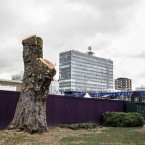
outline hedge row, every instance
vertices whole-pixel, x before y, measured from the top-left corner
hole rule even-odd
[[[103,115],[103,124],[107,126],[120,127],[132,127],[139,126],[143,126],[145,122],[144,119],[141,114],[137,113],[133,113],[117,112],[105,112]]]
[[[81,123],[77,124],[62,124],[58,125],[58,127],[63,128],[67,128],[75,130],[82,129],[93,129],[97,127],[97,124],[93,123]]]

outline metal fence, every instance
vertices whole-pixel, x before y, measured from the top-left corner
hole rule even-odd
[[[124,101],[117,101],[103,100],[88,98],[71,97],[63,96],[52,95],[48,95],[47,102],[47,108],[46,112],[47,116],[47,122],[48,126],[54,126],[59,124],[63,124],[68,123],[66,124],[76,123],[89,122],[93,122],[101,124],[102,122],[102,114],[107,111],[122,112],[126,111],[125,110],[125,106],[126,102]],[[12,119],[13,118],[16,107],[16,105],[18,101],[20,93],[19,92],[5,91],[0,91],[0,129],[5,129]]]
[[[126,107],[126,112],[136,112],[142,115],[144,118],[145,120],[145,102],[142,103],[138,102],[127,102]]]

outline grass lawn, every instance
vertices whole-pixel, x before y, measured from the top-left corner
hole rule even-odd
[[[71,136],[65,137],[61,140],[62,144],[69,145],[81,144],[84,145],[145,145],[145,134],[142,134],[137,131],[141,128],[134,127],[136,128],[122,128],[116,127],[118,128],[109,128],[103,129],[100,133],[94,130],[86,132],[86,133],[76,136],[77,137]]]
[[[125,128],[118,128],[120,127],[112,128],[106,128],[102,127],[104,128],[100,128],[85,130],[75,130],[59,128],[54,128],[49,130],[49,132],[42,134],[33,134],[33,135],[26,133],[22,132],[10,131],[6,130],[0,131],[0,145],[145,145],[145,134],[139,133],[138,131],[143,127]]]

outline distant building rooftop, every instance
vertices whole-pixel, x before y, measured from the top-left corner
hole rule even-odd
[[[10,82],[14,83],[12,82],[17,83],[22,83],[22,81],[14,80],[12,80],[0,79],[0,82]]]
[[[23,81],[10,80],[0,79],[0,90],[7,90],[20,91],[21,90],[22,82]]]

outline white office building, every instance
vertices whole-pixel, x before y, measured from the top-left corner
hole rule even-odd
[[[104,90],[113,89],[113,62],[112,60],[98,57],[95,56],[93,52],[91,52],[91,48],[89,46],[89,52],[85,53],[83,53],[78,51],[72,50],[60,53],[59,58],[59,91],[62,92],[66,93],[89,92],[94,92],[102,90],[103,91]]]
[[[143,86],[137,87],[134,89],[137,91],[145,91],[145,86],[141,85]]]
[[[59,81],[58,80],[55,80],[51,81],[51,83],[49,89],[49,94],[60,94],[59,91]]]

